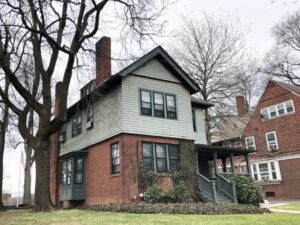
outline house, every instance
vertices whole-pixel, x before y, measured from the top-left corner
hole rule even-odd
[[[67,122],[62,126],[60,131],[52,136],[50,164],[50,185],[51,199],[54,205],[58,205],[62,203],[65,208],[81,204],[90,205],[139,201],[141,191],[138,178],[138,172],[141,166],[147,170],[152,171],[158,175],[158,181],[162,190],[169,190],[172,186],[172,172],[180,170],[181,154],[180,144],[182,140],[190,140],[195,144],[194,155],[194,159],[197,164],[199,189],[207,198],[215,202],[225,199],[236,202],[235,186],[233,182],[225,178],[215,170],[211,176],[218,160],[230,157],[233,166],[233,156],[247,156],[253,150],[236,149],[208,146],[206,140],[204,120],[204,110],[213,105],[190,96],[198,92],[198,86],[179,66],[167,53],[162,47],[158,47],[142,57],[116,74],[111,76],[111,65],[110,38],[104,36],[96,45],[96,78],[81,89],[81,99],[68,109]],[[61,84],[57,83],[56,88],[55,116],[59,111],[59,105]]]
[[[245,146],[249,149],[254,149],[257,151],[250,156],[252,163],[251,168],[253,177],[262,185],[263,192],[266,198],[289,199],[300,199],[300,107],[300,88],[296,86],[277,81],[270,80],[268,83],[265,90],[258,103],[254,112],[246,126],[243,132],[245,142]],[[245,166],[245,163],[240,164]]]

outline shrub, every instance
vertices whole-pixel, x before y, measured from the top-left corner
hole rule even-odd
[[[148,214],[156,214],[160,213],[167,214],[208,214],[212,215],[231,214],[261,214],[271,212],[267,209],[264,209],[253,206],[247,205],[242,205],[227,203],[228,204],[222,203],[191,203],[169,204],[150,204],[143,203],[139,204],[113,204],[103,205],[87,206],[84,208],[96,211],[100,211],[119,212],[125,213]]]
[[[157,184],[155,184],[146,188],[145,193],[145,201],[148,203],[179,203],[188,202],[190,201],[190,197],[186,186],[184,182],[183,181],[179,181],[179,182],[174,184],[173,188],[168,192],[163,192]]]
[[[253,178],[241,175],[235,175],[234,179],[236,187],[238,202],[242,204],[251,204],[256,205],[258,200],[260,203],[262,200],[262,193],[261,188],[259,185]]]
[[[139,177],[139,183],[142,190],[144,191],[149,187],[157,183],[157,175],[152,171],[148,171],[146,170],[141,166],[139,170],[138,179]]]

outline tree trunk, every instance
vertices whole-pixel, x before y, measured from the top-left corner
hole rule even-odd
[[[5,210],[5,208],[2,201],[3,181],[3,161],[5,146],[5,138],[6,130],[8,122],[8,117],[9,109],[7,105],[5,105],[4,108],[3,117],[3,121],[1,122],[0,120],[0,211]],[[7,87],[8,89],[8,84]]]
[[[210,120],[209,116],[208,109],[205,109],[205,128],[206,134],[207,144],[210,145],[211,143],[211,129]]]
[[[37,211],[49,211],[51,210],[50,189],[50,138],[44,140],[42,140],[39,145],[38,149],[35,149],[36,174],[35,196],[35,203],[34,210]]]
[[[31,203],[31,164],[32,166],[31,159],[32,151],[31,147],[28,146],[25,141],[25,147],[26,161],[24,171],[24,190],[23,199],[23,203],[29,205],[30,207]]]

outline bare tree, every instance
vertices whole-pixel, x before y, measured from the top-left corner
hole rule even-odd
[[[42,0],[1,0],[0,23],[0,65],[3,72],[10,82],[15,95],[19,95],[22,101],[15,102],[0,87],[0,95],[7,105],[18,117],[18,128],[21,135],[35,151],[36,173],[35,200],[35,211],[49,211],[51,207],[49,184],[49,166],[50,136],[58,130],[66,120],[67,100],[70,83],[74,70],[81,67],[81,57],[86,52],[90,52],[89,44],[98,31],[110,21],[119,19],[122,23],[122,32],[127,37],[134,38],[139,41],[159,31],[158,19],[165,6],[165,1],[133,0],[53,0],[46,1]],[[51,91],[51,84],[55,79],[55,70],[59,70],[57,76],[62,82],[62,87],[60,107],[60,114],[51,121],[51,109],[53,97]],[[30,91],[19,78],[20,74],[20,66],[27,55],[33,55],[33,61],[34,75]],[[35,134],[31,133],[27,122],[30,109],[38,116],[38,125]],[[66,63],[57,68],[59,56],[63,56]],[[38,89],[42,92],[41,101],[37,100]],[[100,21],[106,15],[106,22]]]
[[[274,37],[276,41],[276,45],[270,50],[266,56],[265,61],[266,62],[262,72],[264,72],[271,75],[280,77],[288,80],[295,85],[300,86],[300,37],[300,12],[299,10],[294,13],[288,16],[281,22],[274,26],[272,30]]]
[[[204,14],[203,19],[188,18],[184,18],[184,24],[180,30],[178,37],[179,41],[173,44],[173,54],[183,67],[198,84],[200,88],[199,97],[208,102],[213,103],[219,106],[219,108],[225,108],[228,104],[228,100],[233,94],[232,89],[236,85],[235,74],[239,65],[239,58],[241,57],[242,49],[244,45],[242,33],[235,28],[235,24],[231,22],[228,18],[223,17],[217,18]],[[206,110],[206,131],[208,144],[211,142],[210,134],[211,126],[210,122],[211,116],[208,110]]]

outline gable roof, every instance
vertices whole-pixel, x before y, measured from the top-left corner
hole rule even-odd
[[[292,84],[288,84],[283,82],[272,80],[269,82],[273,82],[284,88],[293,93],[300,96],[300,87]]]
[[[156,58],[164,65],[169,69],[174,72],[177,77],[189,88],[191,94],[193,94],[199,91],[199,88],[195,81],[191,79],[187,73],[183,70],[161,46],[159,46],[154,49],[134,62],[117,73],[118,74],[123,77],[133,72],[154,58]]]

